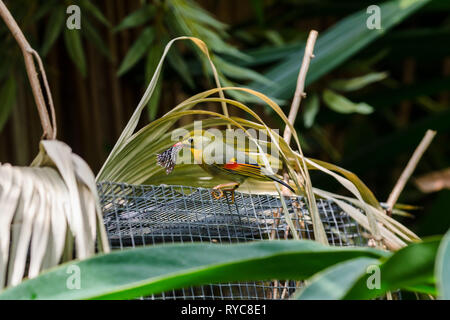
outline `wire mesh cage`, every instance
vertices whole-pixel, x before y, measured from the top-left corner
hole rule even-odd
[[[110,244],[112,249],[151,245],[160,243],[203,242],[223,244],[272,239],[291,239],[291,233],[283,212],[279,197],[268,195],[252,195],[236,192],[233,202],[230,196],[217,200],[212,197],[210,189],[179,186],[130,185],[110,182],[100,182],[98,186],[101,205],[104,215],[104,221]],[[206,286],[186,288],[148,297],[150,299],[273,299],[288,298],[302,283],[286,280],[269,281],[211,284]],[[363,246],[368,243],[363,236],[357,223],[331,201],[317,200],[318,209],[330,244],[337,246]],[[289,214],[298,234],[303,239],[314,239],[313,227],[306,201],[301,197],[285,198]]]

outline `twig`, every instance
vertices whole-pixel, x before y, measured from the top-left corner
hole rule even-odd
[[[23,53],[26,69],[40,118],[42,127],[44,132],[43,137],[50,139],[56,139],[56,131],[52,126],[41,87],[40,83],[34,62],[33,56],[37,57],[40,66],[44,84],[47,90],[47,94],[52,114],[54,127],[56,128],[56,122],[52,99],[43,67],[40,59],[37,53],[29,44],[24,35],[6,6],[2,0],[0,0],[0,15],[16,40]]]
[[[312,29],[309,34],[301,67],[298,75],[297,84],[294,96],[288,117],[289,122],[294,125],[296,119],[302,97],[306,97],[306,93],[304,91],[306,76],[310,65],[310,61],[314,56],[313,52],[315,43],[318,35],[318,32]],[[286,126],[283,136],[288,145],[290,143],[292,134],[288,126]]]
[[[288,118],[288,123],[285,128],[284,137],[285,141],[290,144],[292,133],[288,125],[289,123],[293,127],[300,106],[301,98],[306,96],[304,91],[306,76],[311,59],[315,57],[313,53],[315,43],[318,35],[318,31],[312,30],[309,34],[305,49],[304,55],[297,81],[297,84],[293,100]],[[304,179],[304,184],[306,196],[311,214],[313,222],[314,233],[317,241],[326,245],[328,244],[328,240],[322,223],[321,223],[319,214],[312,189],[309,173],[306,165],[301,147],[299,146],[299,152],[301,157],[302,167],[299,168]]]
[[[38,53],[33,49],[31,49],[31,51],[33,55],[38,62],[38,64],[41,74],[44,85],[46,92],[51,113],[52,121],[53,132],[52,139],[56,139],[57,132],[56,115],[53,100],[45,71],[42,60],[41,59]]]
[[[301,101],[302,97],[306,97],[306,93],[304,91],[306,77],[311,59],[315,57],[313,53],[315,43],[318,36],[318,32],[314,30],[311,30],[308,37],[303,58],[301,67],[298,76],[297,81],[296,88],[288,117],[289,123],[293,126],[295,122],[297,116]],[[292,137],[292,133],[288,125],[286,125],[283,137],[289,146]],[[292,195],[290,191],[287,187],[283,186],[282,185],[282,194],[286,196]],[[288,184],[289,176],[286,172],[284,175],[284,179]]]
[[[414,152],[407,165],[403,171],[395,186],[392,191],[387,201],[388,212],[392,212],[393,207],[397,201],[400,195],[406,184],[416,167],[422,156],[430,144],[437,132],[432,130],[427,130],[426,134]]]

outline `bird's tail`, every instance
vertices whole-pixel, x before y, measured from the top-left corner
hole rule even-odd
[[[294,193],[295,193],[294,189],[285,182],[275,177],[271,176],[266,176],[269,178],[274,181],[279,183],[283,185],[289,189]]]

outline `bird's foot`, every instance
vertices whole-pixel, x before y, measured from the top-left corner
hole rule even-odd
[[[231,193],[231,202],[234,203],[235,194],[234,193],[235,189],[240,185],[237,183],[224,183],[226,184],[221,184],[214,187],[211,192],[212,196],[217,200],[218,200],[224,197],[225,195],[224,191],[230,191]]]
[[[217,200],[221,199],[224,195],[224,194],[223,190],[219,189],[213,189],[211,192],[212,196]]]

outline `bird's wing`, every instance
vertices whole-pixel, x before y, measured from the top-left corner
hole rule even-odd
[[[228,162],[228,163],[221,165],[224,170],[244,176],[261,180],[261,179],[266,180],[267,180],[266,176],[262,174],[261,170],[263,170],[261,166],[257,164],[245,163],[240,163],[233,161]]]
[[[219,166],[222,170],[247,177],[251,177],[257,179],[266,179],[262,173],[262,169],[261,165],[246,152],[239,151],[228,145],[226,145],[225,148],[226,152],[223,159],[223,164],[219,164]]]

